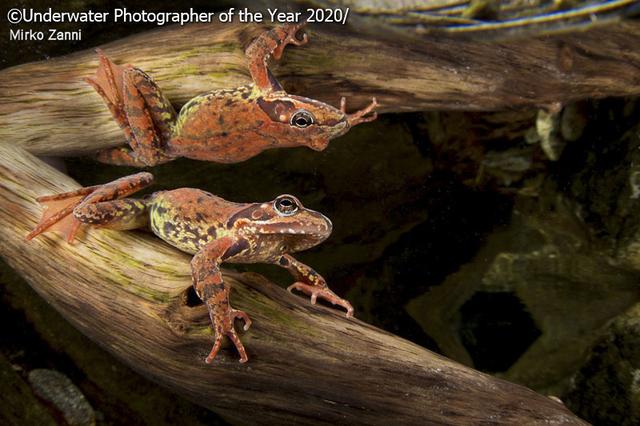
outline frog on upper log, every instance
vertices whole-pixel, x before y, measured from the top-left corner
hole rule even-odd
[[[82,224],[105,228],[121,230],[148,228],[157,236],[180,250],[194,255],[191,264],[193,285],[197,295],[207,306],[215,333],[215,342],[206,360],[208,364],[216,356],[225,335],[231,339],[240,354],[240,362],[246,362],[249,358],[234,328],[234,318],[244,319],[245,331],[251,323],[247,313],[231,308],[229,301],[229,289],[225,286],[220,268],[220,263],[270,263],[287,269],[296,281],[287,290],[296,289],[310,296],[313,304],[318,297],[346,309],[348,318],[353,315],[353,308],[349,302],[339,297],[329,289],[324,278],[308,266],[295,259],[289,254],[313,247],[328,238],[332,230],[332,222],[320,213],[306,208],[292,195],[281,195],[269,202],[244,204],[227,201],[202,190],[190,188],[156,192],[144,199],[124,198],[151,183],[154,177],[145,171],[102,185],[92,186],[61,194],[41,197],[37,200],[47,207],[39,224],[25,237],[29,240],[48,230],[61,230],[68,242],[72,243],[78,229]]]
[[[300,46],[308,41],[306,33],[300,41],[295,35],[304,24],[285,24],[263,33],[248,46],[246,53],[253,84],[229,90],[217,90],[195,97],[184,105],[178,114],[151,78],[141,70],[130,65],[117,66],[98,49],[100,64],[95,77],[85,79],[101,96],[125,134],[129,147],[106,149],[97,154],[98,161],[111,164],[144,167],[165,163],[179,157],[224,163],[242,162],[270,148],[306,146],[318,151],[325,149],[329,141],[344,134],[354,125],[375,120],[377,103],[374,97],[369,106],[352,114],[346,114],[346,98],[342,97],[340,109],[316,100],[287,94],[267,67],[267,61],[271,56],[279,60],[287,44]]]

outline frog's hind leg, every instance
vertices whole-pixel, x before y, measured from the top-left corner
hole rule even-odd
[[[114,210],[109,210],[115,206],[100,206],[108,208],[102,214],[102,223],[98,223],[96,213],[88,205],[99,205],[106,201],[111,201],[123,198],[152,183],[153,177],[150,173],[142,172],[116,180],[107,184],[88,187],[65,193],[41,197],[37,199],[46,209],[39,223],[25,238],[29,240],[46,231],[55,230],[61,230],[67,242],[72,243],[76,233],[82,223],[105,226],[117,229],[131,229],[134,224],[143,224],[144,219],[126,214],[127,210],[132,213],[137,212],[136,202],[143,203],[136,199],[118,206],[124,209],[118,224],[118,216],[113,216]],[[113,217],[108,216],[110,211]]]
[[[127,198],[122,199],[92,203],[83,203],[74,208],[73,217],[80,223],[97,227],[118,230],[128,230],[146,227],[149,221],[148,208],[147,202],[141,199]]]
[[[167,143],[172,137],[177,118],[174,108],[153,80],[147,74],[134,67],[126,70],[123,76],[124,88],[124,108],[133,138],[129,141],[135,158],[146,165],[151,166],[170,161],[174,158],[165,154]]]
[[[176,117],[176,113],[171,104],[163,95],[158,87],[148,75],[141,70],[130,65],[119,66],[113,63],[101,50],[97,49],[100,64],[94,77],[85,78],[86,82],[91,85],[102,98],[124,133],[130,148],[120,148],[108,149],[98,152],[96,159],[103,163],[141,167],[165,163],[173,158],[164,155],[164,145],[171,137]]]

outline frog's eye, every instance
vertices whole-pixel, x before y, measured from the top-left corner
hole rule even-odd
[[[277,198],[274,202],[274,208],[279,215],[284,216],[289,216],[295,214],[299,210],[299,206],[297,200],[293,197],[286,195],[284,195]]]
[[[313,115],[309,112],[305,110],[298,110],[291,116],[290,123],[293,126],[300,128],[305,128],[313,124],[315,120]]]

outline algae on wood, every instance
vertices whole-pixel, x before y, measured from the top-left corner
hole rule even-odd
[[[0,237],[4,241],[0,253],[42,296],[84,333],[138,371],[234,421],[256,421],[252,414],[260,409],[262,422],[274,421],[376,423],[391,416],[402,422],[447,422],[453,417],[469,421],[488,420],[506,423],[540,423],[585,424],[558,403],[524,388],[474,371],[435,355],[424,349],[327,308],[310,306],[307,300],[291,295],[257,275],[225,273],[232,287],[235,307],[248,311],[255,324],[243,337],[252,361],[241,366],[233,349],[223,351],[212,366],[201,362],[212,341],[205,306],[189,306],[185,293],[190,287],[188,257],[149,236],[131,232],[94,231],[86,233],[81,243],[69,246],[56,236],[47,235],[30,242],[24,241],[24,236],[36,221],[40,209],[34,201],[35,196],[72,189],[75,185],[66,177],[20,149],[0,146]]]
[[[377,38],[326,25],[307,25],[311,41],[303,47],[288,47],[281,64],[274,67],[274,73],[290,93],[307,96],[337,105],[341,96],[347,96],[349,108],[360,108],[374,96],[379,100],[381,112],[421,111],[431,109],[488,110],[564,102],[591,97],[620,96],[640,94],[637,70],[640,65],[640,22],[628,21],[583,32],[535,38],[495,42],[439,37],[408,46],[404,39]],[[21,146],[38,155],[66,156],[92,153],[99,149],[125,144],[124,136],[100,98],[82,79],[93,74],[97,66],[97,55],[92,51],[82,51],[64,57],[21,65],[0,71],[0,118],[5,124],[0,130],[1,142]],[[243,47],[265,27],[254,25],[227,24],[201,24],[182,27],[168,27],[128,37],[102,47],[116,63],[132,63],[150,74],[177,107],[194,96],[214,89],[235,87],[249,82]]]

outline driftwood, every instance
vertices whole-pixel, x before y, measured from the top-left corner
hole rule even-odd
[[[577,99],[640,94],[640,82],[637,71],[640,66],[640,21],[627,21],[619,24],[597,27],[584,32],[509,41],[495,42],[449,37],[433,37],[419,42],[408,40],[401,34],[395,39],[387,33],[380,37],[351,33],[339,26],[309,24],[310,43],[302,48],[288,47],[282,63],[273,68],[289,92],[317,98],[338,106],[340,96],[348,96],[350,108],[362,107],[373,95],[379,99],[381,112],[421,111],[431,109],[488,110],[568,102]],[[79,155],[124,143],[124,137],[99,97],[81,78],[94,74],[98,56],[92,51],[85,51],[46,61],[26,64],[0,71],[0,141],[20,146],[37,155]],[[172,101],[179,106],[195,95],[212,89],[235,87],[249,82],[242,46],[264,28],[256,25],[226,24],[208,24],[165,28],[133,36],[103,46],[106,53],[119,63],[130,62],[150,73]]]
[[[637,0],[615,0],[606,2],[589,0],[556,1],[540,0],[343,0],[300,0],[296,1],[270,0],[263,0],[264,7],[277,5],[281,8],[290,8],[295,2],[299,4],[298,10],[305,11],[307,7],[323,8],[350,7],[350,22],[356,24],[359,30],[380,34],[385,31],[394,31],[415,39],[428,38],[436,34],[450,34],[472,36],[476,38],[485,38],[502,39],[520,36],[550,34],[557,32],[590,28],[637,14],[639,10]],[[246,5],[256,9],[256,1],[244,1]]]
[[[2,144],[0,156],[0,254],[44,298],[80,330],[137,371],[238,423],[383,423],[390,419],[403,424],[478,424],[484,422],[504,424],[585,424],[558,402],[520,386],[477,372],[434,354],[418,346],[328,308],[311,306],[307,300],[290,294],[256,274],[225,273],[233,288],[233,305],[250,313],[255,325],[242,336],[251,360],[243,366],[232,348],[224,349],[210,366],[203,362],[212,340],[206,308],[190,301],[189,257],[144,233],[90,230],[73,246],[66,244],[59,236],[48,234],[27,243],[23,237],[34,226],[41,210],[34,200],[36,196],[76,188],[74,181],[22,150]]]

